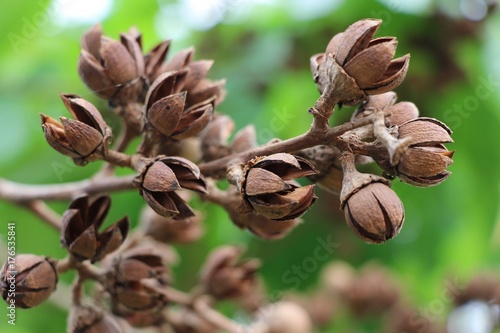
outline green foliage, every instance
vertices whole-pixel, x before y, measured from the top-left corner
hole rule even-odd
[[[463,30],[449,18],[438,18],[432,9],[425,13],[406,14],[398,10],[398,6],[386,7],[377,1],[343,1],[341,6],[323,16],[307,20],[297,20],[285,10],[285,0],[274,6],[258,5],[244,21],[219,24],[207,31],[190,31],[189,38],[173,42],[173,52],[193,44],[197,47],[196,59],[211,58],[216,59],[211,78],[227,78],[228,97],[218,111],[231,115],[239,129],[249,123],[255,123],[259,143],[264,143],[275,137],[288,138],[308,130],[311,118],[307,111],[318,96],[309,71],[309,56],[323,50],[331,37],[357,19],[378,16],[386,20],[378,35],[398,36],[398,52],[413,54],[407,81],[397,90],[400,100],[412,100],[419,108],[422,115],[435,117],[448,123],[454,132],[455,143],[448,147],[456,151],[451,177],[439,187],[422,189],[394,182],[394,188],[406,206],[406,221],[400,235],[382,246],[365,245],[348,230],[338,209],[338,198],[318,190],[319,201],[304,218],[305,222],[283,240],[271,242],[259,240],[234,226],[222,209],[199,202],[193,206],[206,214],[206,236],[198,243],[177,248],[183,262],[174,269],[179,288],[187,291],[195,282],[198,270],[209,250],[224,243],[246,244],[248,255],[262,258],[262,272],[271,295],[277,295],[294,286],[301,290],[312,290],[322,268],[329,260],[344,260],[356,266],[375,260],[390,268],[402,282],[409,298],[425,309],[431,301],[439,299],[446,278],[465,279],[483,270],[498,270],[498,251],[500,247],[499,183],[500,177],[500,130],[500,82],[499,43],[491,40],[500,23],[500,14],[494,13],[481,23],[464,22],[472,27],[472,32]],[[55,14],[48,14],[47,24],[35,25],[33,19],[40,13],[47,13],[48,2],[5,1],[0,4],[2,43],[0,47],[0,140],[1,144],[0,177],[27,183],[61,183],[87,178],[98,170],[101,163],[94,163],[84,168],[75,166],[48,146],[43,139],[38,113],[42,112],[54,117],[68,114],[58,96],[59,92],[79,94],[105,109],[106,105],[85,88],[76,71],[80,36],[91,24],[72,24],[61,27],[55,23]],[[8,221],[17,221],[17,253],[33,253],[62,258],[65,252],[59,247],[59,234],[22,208],[0,201],[0,240],[4,235]],[[169,32],[156,30],[163,18],[157,1],[117,0],[103,23],[105,34],[114,37],[134,24],[142,31],[146,50]],[[66,306],[59,293],[56,301],[28,311],[18,310],[16,327],[8,326],[4,310],[0,311],[0,332],[65,332]],[[286,281],[285,274],[312,254],[319,240],[329,236],[338,245],[328,261],[318,262],[318,268],[297,284]],[[113,221],[128,213],[133,224],[137,223],[142,203],[140,196],[133,192],[113,194],[113,205],[107,221]],[[360,324],[352,318],[341,316],[326,332],[373,332],[373,323]],[[170,27],[176,31],[190,29],[186,22],[179,19]],[[67,202],[52,204],[58,212],[64,212]],[[33,36],[24,36],[29,22],[34,26]],[[349,110],[339,110],[337,115],[347,120]],[[117,127],[115,117],[106,115],[112,126]],[[446,313],[434,313],[444,321]],[[70,278],[64,277],[61,282],[70,283]],[[5,259],[3,247],[0,258]]]

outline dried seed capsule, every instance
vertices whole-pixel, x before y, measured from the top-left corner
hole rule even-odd
[[[185,69],[191,62],[194,56],[194,51],[195,53],[194,47],[189,47],[189,48],[181,50],[171,58],[168,62],[163,65],[162,70],[164,72],[175,71]]]
[[[48,299],[55,289],[58,281],[58,275],[54,263],[47,258],[31,254],[21,254],[16,256],[14,262],[6,262],[3,266],[0,272],[0,292],[3,298],[9,305],[13,305],[14,307],[27,308],[35,307]]]
[[[134,79],[138,78],[144,70],[144,63],[141,55],[140,59],[134,51],[135,49],[140,51],[140,45],[138,45],[136,40],[124,38],[119,42],[102,35],[101,25],[94,25],[82,38],[82,49],[78,65],[78,71],[85,84],[99,96],[103,98],[113,100],[123,87],[123,86],[133,84]],[[138,90],[135,95],[139,94]]]
[[[168,53],[170,44],[169,40],[161,42],[155,46],[147,53],[143,55],[142,46],[142,36],[134,27],[127,33],[120,34],[120,40],[117,41],[103,35],[101,25],[94,25],[82,38],[82,48],[78,66],[79,75],[86,85],[97,95],[109,101],[111,105],[122,106],[144,102],[144,94],[152,84],[163,76],[178,73],[183,73],[182,84],[177,84],[185,93],[185,110],[190,109],[189,115],[184,122],[189,119],[192,123],[194,118],[199,118],[201,112],[197,107],[207,100],[213,101],[213,107],[221,102],[225,96],[224,85],[226,80],[212,81],[205,78],[213,63],[213,60],[205,60],[193,61],[194,48],[182,50],[173,56],[168,62],[164,63]],[[158,116],[165,114],[156,109],[152,118],[159,124]],[[166,97],[171,94],[181,93],[180,88],[174,92],[163,91],[162,97]],[[190,129],[191,133],[185,133],[184,136],[192,136],[195,129]],[[168,119],[163,121],[171,120],[175,123],[178,119]],[[134,118],[141,115],[133,114]],[[183,139],[177,135],[177,139]],[[163,104],[156,107],[166,106]]]
[[[169,137],[175,130],[184,111],[184,106],[186,94],[185,92],[169,95],[152,104],[150,108],[147,111],[147,118],[153,127],[159,131],[162,134]]]
[[[228,213],[231,219],[235,225],[242,229],[246,229],[258,237],[265,239],[280,239],[286,236],[303,221],[299,218],[288,220],[280,220],[278,221],[270,219],[262,215],[251,213],[242,214],[238,212],[238,207],[241,203],[241,195],[234,186],[226,191],[222,204]]]
[[[354,112],[351,117],[351,121],[357,118],[360,118],[372,114],[374,109],[378,109],[385,110],[392,106],[396,103],[397,97],[396,93],[392,91],[377,95],[369,96],[366,101],[365,101],[358,106]]]
[[[256,259],[237,262],[242,253],[242,249],[232,246],[223,246],[213,251],[206,260],[201,272],[201,281],[206,292],[211,295],[220,299],[235,298],[244,296],[253,291],[257,283],[256,273],[260,266],[260,262]]]
[[[146,97],[146,124],[149,124],[163,135],[175,140],[179,140],[198,135],[208,124],[211,120],[213,115],[217,95],[215,93],[211,95],[207,94],[204,99],[192,103],[192,91],[183,91],[187,78],[187,71],[174,71],[160,75],[151,86]],[[191,101],[186,98],[191,98]]]
[[[391,125],[399,125],[417,118],[419,115],[419,111],[415,104],[411,102],[406,102],[402,101],[404,102],[399,102],[392,106],[387,109],[391,114],[388,119]]]
[[[282,220],[278,221],[267,218],[261,215],[251,214],[240,214],[235,211],[228,211],[233,222],[240,228],[247,229],[252,233],[260,238],[273,240],[274,239],[281,239],[287,235],[303,221],[299,218],[288,220]]]
[[[314,193],[314,185],[309,185],[301,187],[291,180],[293,179],[314,174],[316,171],[309,162],[302,158],[283,153],[279,153],[264,157],[258,157],[250,161],[247,166],[240,186],[244,199],[238,210],[239,212],[250,213],[254,212],[274,220],[291,220],[304,214],[307,210],[316,200]]]
[[[170,280],[169,269],[164,264],[164,258],[155,249],[148,247],[143,248],[135,248],[128,251],[115,258],[108,269],[108,276],[106,288],[112,298],[112,304],[114,309],[117,314],[122,315],[128,314],[132,311],[144,311],[153,312],[164,307],[168,300],[160,293],[153,288],[149,288],[148,285],[160,288],[169,284]]]
[[[112,132],[106,124],[97,108],[89,102],[75,95],[61,95],[62,100],[67,108],[76,120],[61,117],[61,123],[48,116],[41,114],[42,126],[47,142],[55,149],[62,154],[72,157],[77,164],[81,164],[98,158],[103,154],[98,154],[100,150],[105,149]]]
[[[257,147],[256,131],[254,126],[255,125],[251,124],[246,126],[237,132],[234,136],[234,140],[230,145],[230,149],[231,153],[238,153]]]
[[[116,84],[124,84],[138,77],[137,64],[133,56],[123,44],[108,37],[102,37],[100,45],[100,62],[103,67],[104,71],[112,82]]]
[[[404,211],[403,204],[394,191],[390,189],[388,181],[375,175],[361,173],[356,170],[354,162],[354,155],[346,153],[341,156],[342,167],[344,175],[341,194],[340,198],[341,202],[341,208],[344,212],[348,226],[363,240],[368,243],[382,243],[392,238],[398,234],[404,222]]]
[[[127,236],[129,228],[129,222],[128,217],[124,217],[101,232],[99,230],[108,212],[111,202],[110,196],[100,196],[91,201],[87,195],[74,199],[63,216],[61,231],[61,243],[76,259],[81,261],[85,260],[98,261],[108,254],[114,251],[123,243]]]
[[[154,82],[157,77],[162,73],[161,68],[169,50],[171,40],[166,40],[154,46],[149,53],[144,56],[145,66],[145,72],[150,82]]]
[[[187,68],[189,69],[185,85],[185,89],[190,90],[194,89],[207,75],[214,62],[213,60],[198,60],[200,61],[195,61],[188,64]]]
[[[160,159],[146,166],[141,173],[134,181],[145,201],[156,213],[164,217],[180,220],[195,216],[189,205],[175,192],[183,188],[205,193],[206,191],[206,183],[197,166],[189,160],[179,157],[161,157]]]
[[[404,219],[404,209],[401,201],[395,193],[386,184],[375,182],[361,188],[355,193],[348,198],[343,207],[346,220],[350,228],[362,239],[368,243],[382,243],[392,238],[398,234],[402,226]]]
[[[354,23],[343,32],[334,36],[327,47],[325,53],[314,55],[311,59],[311,67],[314,79],[319,89],[320,93],[329,95],[334,94],[341,104],[353,105],[364,99],[369,95],[377,95],[394,89],[404,80],[409,64],[409,54],[393,60],[397,44],[396,38],[392,37],[372,38],[383,21],[372,19],[364,19]],[[328,87],[329,91],[324,91]]]
[[[201,148],[203,156],[203,160],[210,161],[232,154],[242,152],[250,149],[256,147],[256,135],[254,125],[248,125],[237,132],[234,136],[233,142],[229,144],[228,140],[234,129],[234,122],[229,116],[217,114],[207,127],[201,136]]]
[[[353,114],[351,120],[361,117],[367,116],[373,113],[374,109],[381,109],[391,114],[388,118],[390,125],[400,125],[418,117],[419,111],[415,104],[410,102],[400,102],[396,103],[397,95],[391,91],[378,95],[369,96],[367,100],[359,106]]]
[[[343,174],[340,165],[339,158],[341,153],[338,148],[324,145],[320,145],[305,149],[300,152],[300,155],[308,160],[314,166],[318,173],[307,177],[315,182],[323,189],[334,194],[339,195],[341,191]]]
[[[210,99],[203,100],[198,103],[192,105],[185,109],[183,114],[179,121],[178,125],[170,137],[175,140],[180,140],[195,136],[199,134],[209,123],[213,116],[215,105],[215,100],[213,97]]]
[[[203,79],[192,89],[188,93],[186,103],[188,107],[192,107],[193,105],[197,105],[207,100],[214,98],[214,107],[222,102],[226,96],[226,92],[224,88],[226,80],[224,79],[213,81],[207,79]]]
[[[452,158],[455,151],[449,151],[442,143],[454,142],[451,138],[451,130],[443,123],[435,119],[422,117],[411,120],[399,126],[399,139],[411,138],[410,147],[403,156],[398,165],[395,166],[395,174],[403,181],[415,186],[420,186],[425,187],[437,185],[444,181],[451,173],[445,169],[453,162]]]
[[[230,154],[230,149],[228,146],[228,140],[234,129],[234,123],[230,116],[224,115],[216,114],[213,120],[208,125],[206,129],[200,137],[201,139],[201,148],[204,161],[211,161]]]
[[[399,126],[399,138],[404,138],[408,137],[411,138],[411,145],[430,146],[437,144],[454,142],[451,138],[452,131],[442,122],[433,118],[421,117],[405,123]]]
[[[61,118],[62,123],[48,116],[41,114],[42,126],[46,139],[50,146],[51,146],[60,153],[76,160],[85,159],[97,149],[101,144],[103,140],[103,135],[93,128],[81,122],[72,120],[62,117]]]
[[[187,73],[183,82],[184,88],[187,92],[186,105],[186,109],[199,104],[207,100],[214,100],[214,107],[222,102],[225,96],[225,89],[224,91],[225,80],[211,81],[205,77],[213,64],[213,60],[201,60],[193,62],[195,48],[191,47],[180,51],[176,54],[166,63],[157,69],[156,73],[152,75],[156,81],[162,73],[173,72],[183,72]]]

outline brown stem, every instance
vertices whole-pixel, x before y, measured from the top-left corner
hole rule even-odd
[[[115,150],[109,150],[104,158],[104,160],[112,164],[122,167],[132,167],[131,163],[132,161],[132,156],[126,154]]]
[[[199,166],[201,172],[206,176],[220,177],[224,176],[228,165],[233,163],[238,160],[243,163],[256,156],[263,156],[282,152],[291,153],[307,148],[323,144],[334,144],[335,138],[350,130],[373,123],[373,115],[342,124],[333,128],[324,128],[324,123],[321,117],[315,115],[315,120],[308,132],[299,136],[290,139],[259,147],[241,153],[228,155],[228,156],[210,162],[204,163]],[[315,113],[314,109],[311,109],[311,113]]]
[[[40,200],[34,200],[26,203],[25,206],[49,225],[57,230],[60,230],[62,217],[50,208],[44,201]]]
[[[75,269],[78,273],[75,281],[72,287],[72,304],[77,305],[81,304],[82,299],[84,295],[83,286],[85,280],[89,279],[97,281],[100,283],[104,282],[105,275],[105,271],[102,269],[93,265],[87,261],[81,262],[77,260],[70,254],[68,257],[58,263],[57,270],[59,273],[63,273],[71,269]]]
[[[342,189],[340,196],[341,207],[343,210],[344,204],[348,201],[349,197],[358,191],[363,187],[371,183],[376,182],[380,182],[385,184],[389,186],[390,184],[388,180],[382,177],[372,174],[359,172],[356,168],[355,160],[355,156],[352,152],[348,151],[344,151],[339,159],[341,163],[342,167],[343,174]]]
[[[355,166],[355,156],[354,154],[350,152],[344,151],[341,155],[339,159],[341,163],[343,174],[346,175],[352,176],[352,174],[357,173],[359,173],[358,172]]]
[[[83,281],[88,279],[97,281],[102,283],[105,277],[105,270],[96,266],[95,266],[88,261],[84,261],[82,262],[78,260],[70,253],[66,258],[57,261],[56,269],[59,274],[65,273],[71,270],[75,270],[78,272],[79,280]]]
[[[76,261],[72,255],[68,255],[67,257],[58,261],[57,264],[56,268],[58,273],[65,273],[71,269],[72,269],[75,267],[76,263]]]
[[[83,261],[85,262],[79,262],[75,265],[75,269],[76,269],[83,280],[89,279],[94,280],[102,283],[105,277],[105,273],[104,269],[98,267],[93,265],[89,262],[87,261]]]
[[[116,152],[123,153],[126,149],[133,138],[134,139],[139,133],[129,124],[124,121],[123,128],[114,146],[114,151]],[[104,164],[102,168],[96,176],[96,177],[106,177],[113,174],[114,169],[117,165],[110,162]],[[108,150],[108,156],[111,151],[113,156],[115,154],[110,150]]]
[[[206,183],[207,181],[207,193],[199,194],[202,199],[218,205],[224,207],[229,201],[234,194],[235,188],[226,190],[222,190],[217,187],[215,180],[211,178],[207,178]]]
[[[150,281],[146,280],[142,281],[143,286],[152,290],[166,297],[167,301],[192,308],[200,317],[217,327],[231,333],[244,333],[245,331],[244,327],[237,323],[210,307],[208,302],[204,296],[194,296],[170,287],[159,287]]]
[[[72,289],[72,304],[75,305],[80,305],[83,297],[83,279],[78,275],[77,275],[73,284]]]
[[[131,176],[115,177],[110,177],[99,179],[88,179],[80,181],[62,184],[31,185],[14,182],[0,178],[0,199],[19,204],[23,204],[35,200],[63,200],[70,199],[79,193],[97,194],[97,193],[117,191],[132,189],[133,187],[132,181],[135,176]]]
[[[201,298],[195,300],[193,305],[193,309],[205,320],[218,327],[228,332],[233,333],[243,333],[248,331],[245,327],[230,319],[225,316],[219,312],[210,307],[206,301]]]
[[[159,287],[153,282],[149,280],[145,279],[140,282],[144,287],[149,289],[153,291],[166,297],[169,302],[178,304],[182,305],[191,306],[193,301],[191,296],[179,290],[169,287]]]

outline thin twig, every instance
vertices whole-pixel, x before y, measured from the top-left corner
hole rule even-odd
[[[234,191],[236,191],[235,188],[226,190],[222,190],[217,187],[215,180],[211,178],[206,178],[207,188],[207,193],[200,194],[200,197],[204,200],[214,203],[220,206],[224,206],[232,196]]]
[[[165,295],[167,299],[178,304],[190,305],[192,303],[192,299],[190,295],[176,289],[172,288],[165,288],[164,291],[165,291]]]
[[[101,268],[94,265],[87,261],[82,262],[77,260],[74,256],[70,254],[65,258],[57,262],[57,271],[59,274],[64,273],[72,269],[77,271],[82,281],[89,279],[97,281],[102,282],[105,274],[105,270]]]
[[[77,270],[80,276],[83,280],[89,279],[97,281],[102,283],[105,277],[105,270],[92,264],[88,261],[83,261],[85,262],[77,262],[75,269]]]
[[[139,135],[132,126],[125,122],[123,125],[123,129],[120,134],[118,138],[114,144],[113,150],[108,150],[108,157],[110,152],[113,154],[113,151],[120,153],[123,153],[126,149],[131,141]],[[114,170],[117,165],[110,162],[105,163],[101,170],[93,178],[103,177],[107,177],[110,175],[112,175]]]
[[[165,296],[168,301],[174,303],[189,306],[191,306],[193,301],[191,296],[179,290],[169,287],[164,287],[166,286],[160,287],[158,286],[150,280],[145,279],[140,282],[144,287],[164,296]]]
[[[132,167],[131,163],[132,159],[132,156],[115,150],[108,150],[106,155],[104,158],[106,161],[117,166],[124,167]]]
[[[193,308],[204,320],[230,333],[241,333],[248,332],[248,329],[243,326],[220,313],[209,306],[208,303],[201,298],[199,298],[194,301]]]
[[[230,333],[242,333],[246,332],[245,328],[241,325],[220,313],[209,306],[209,305],[203,296],[198,297],[193,297],[193,296],[178,290],[171,287],[159,287],[150,281],[146,280],[141,281],[143,286],[166,297],[169,302],[189,307],[193,309],[198,315],[208,322]]]
[[[80,275],[77,275],[74,282],[72,286],[72,303],[73,305],[77,305],[81,304],[82,299],[84,295],[83,290],[83,284],[84,280],[82,279]]]
[[[135,176],[134,175],[119,177],[111,177],[96,179],[88,179],[71,183],[57,184],[31,185],[14,182],[0,178],[0,199],[15,203],[22,204],[35,200],[63,200],[70,199],[80,193],[96,194],[98,193],[118,191],[132,189],[133,187],[132,181]]]
[[[353,129],[373,123],[373,115],[366,117],[342,124],[342,125],[324,130],[318,126],[312,125],[308,132],[299,136],[287,140],[281,141],[236,154],[232,154],[220,159],[205,163],[199,165],[200,171],[206,176],[220,177],[221,175],[225,175],[226,169],[229,163],[239,160],[243,163],[256,156],[264,156],[282,152],[291,153],[304,149],[318,145],[327,144],[334,144],[335,138]]]
[[[71,255],[69,255],[63,259],[59,260],[58,260],[56,268],[59,274],[67,272],[75,266],[75,260],[73,256]]]

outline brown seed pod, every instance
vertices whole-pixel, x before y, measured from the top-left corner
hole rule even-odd
[[[312,165],[305,159],[288,154],[283,153],[279,153],[268,156],[256,158],[250,161],[246,168],[244,177],[241,183],[241,192],[243,196],[243,201],[238,211],[248,213],[256,213],[273,220],[291,220],[304,214],[307,210],[317,199],[314,193],[314,185],[308,185],[301,187],[291,180],[296,178],[311,175],[316,172]]]
[[[392,37],[372,38],[383,21],[375,19],[363,19],[352,24],[345,31],[334,36],[329,43],[324,53],[311,56],[311,69],[320,93],[327,95],[334,95],[340,104],[354,105],[372,95],[381,94],[392,90],[401,84],[405,77],[408,69],[410,56],[407,55],[394,59],[397,43],[396,38]]]
[[[5,301],[11,306],[23,308],[29,308],[34,307],[46,301],[55,290],[58,280],[58,275],[54,263],[47,258],[31,254],[20,254],[15,257],[15,261],[5,263],[0,272],[0,293]]]

